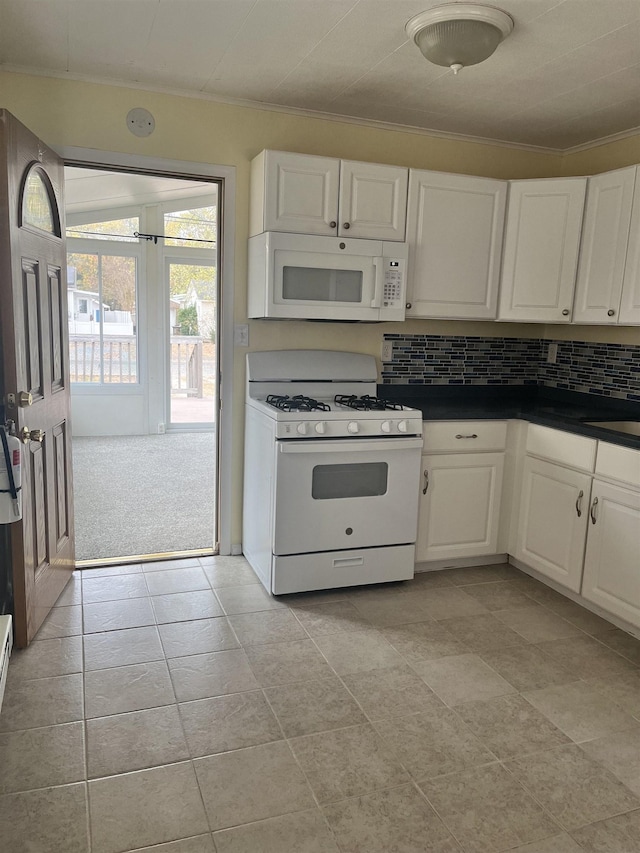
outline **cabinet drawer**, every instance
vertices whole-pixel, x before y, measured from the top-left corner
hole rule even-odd
[[[425,452],[462,452],[497,451],[504,450],[506,446],[507,426],[507,421],[477,421],[466,420],[462,421],[428,421],[423,424],[423,446]]]
[[[593,472],[595,464],[596,448],[597,444],[596,440],[554,429],[530,423],[527,433],[526,453],[544,458],[572,468]]]
[[[610,479],[617,480],[640,489],[640,451],[599,441],[597,453],[595,471],[597,475]]]

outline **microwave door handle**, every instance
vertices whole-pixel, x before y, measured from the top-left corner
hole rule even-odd
[[[382,297],[384,278],[383,257],[374,257],[373,259],[375,283],[374,286],[374,295],[371,304],[371,308],[380,308],[382,303]]]

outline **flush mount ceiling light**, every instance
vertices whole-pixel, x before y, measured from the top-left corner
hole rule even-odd
[[[407,35],[415,42],[426,59],[437,65],[451,68],[456,75],[463,67],[480,63],[492,55],[498,46],[512,31],[514,24],[513,19],[506,13],[499,9],[489,6],[461,3],[454,3],[433,8],[415,16],[408,21],[405,27]]]

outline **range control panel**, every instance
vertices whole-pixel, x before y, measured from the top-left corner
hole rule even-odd
[[[309,420],[278,422],[276,426],[276,438],[280,439],[321,438],[332,438],[345,437],[349,438],[368,437],[404,437],[422,435],[422,421],[419,417],[390,417],[377,419],[323,420]]]

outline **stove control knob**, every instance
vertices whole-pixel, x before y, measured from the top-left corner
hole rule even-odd
[[[306,435],[308,426],[306,422],[302,422],[297,425],[297,432],[302,435]]]
[[[348,431],[348,432],[353,434],[358,433],[359,429],[359,425],[358,423],[354,421],[355,422],[349,422],[347,427]]]
[[[326,430],[326,426],[325,422],[319,422],[315,425],[315,429],[316,433],[321,434],[325,434]]]
[[[407,420],[403,420],[398,423],[398,428],[399,432],[406,433],[408,432],[408,422]]]
[[[391,431],[391,422],[387,420],[387,421],[382,422],[381,427],[381,431],[384,433],[390,433]]]

